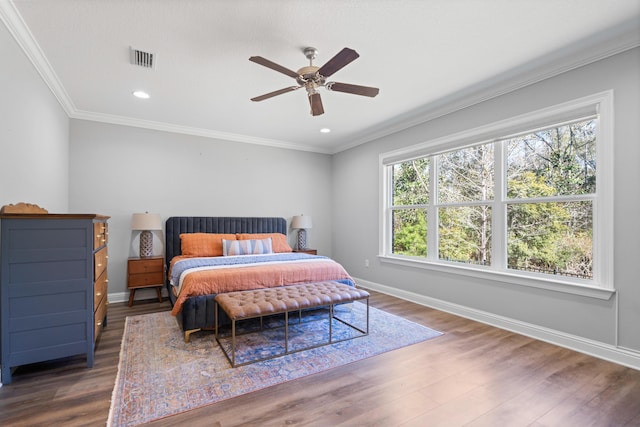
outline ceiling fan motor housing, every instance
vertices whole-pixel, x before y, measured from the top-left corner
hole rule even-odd
[[[299,84],[304,85],[307,81],[312,80],[318,80],[316,81],[325,80],[317,74],[319,67],[315,66],[307,66],[300,68],[297,72],[300,76],[296,79]]]

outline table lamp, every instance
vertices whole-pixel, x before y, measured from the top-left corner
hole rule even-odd
[[[299,215],[301,216],[294,216],[292,220],[291,227],[294,229],[298,229],[298,235],[297,246],[299,250],[307,249],[306,233],[306,229],[312,228],[312,218],[309,216]]]
[[[151,214],[147,213],[134,213],[132,219],[132,224],[131,226],[132,230],[141,230],[140,239],[140,258],[152,257],[153,253],[153,235],[151,230],[161,230],[162,226],[160,216],[157,214]]]

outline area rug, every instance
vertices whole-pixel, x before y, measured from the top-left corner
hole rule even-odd
[[[180,413],[274,385],[320,372],[439,336],[439,332],[370,306],[368,335],[243,366],[233,368],[215,340],[213,333],[204,331],[192,335],[189,343],[184,343],[184,336],[175,318],[166,312],[127,317],[122,342],[118,372],[112,396],[107,426],[133,426]],[[293,316],[290,323],[298,322],[298,328],[291,328],[289,339],[295,342],[303,336],[313,340],[323,340],[328,329],[328,321],[316,321],[325,314],[313,311],[297,319]],[[366,310],[366,304],[355,303],[336,307],[337,314],[346,321],[362,324]],[[340,322],[333,321],[334,338],[354,333],[350,328],[342,327]],[[257,347],[256,337],[269,336],[261,333],[246,335],[253,338],[248,344],[263,351],[279,351],[273,348]],[[284,329],[280,328],[269,333],[277,334]],[[266,325],[267,332],[274,325]],[[268,339],[278,341],[276,335]]]

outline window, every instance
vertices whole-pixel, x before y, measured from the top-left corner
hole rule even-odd
[[[593,197],[596,193],[596,147],[597,117],[529,133],[503,142],[507,153],[506,181],[507,193],[507,268],[591,279],[593,279]]]
[[[608,92],[406,149],[381,155],[382,199],[381,258],[391,262],[397,261],[426,267],[504,276],[502,280],[523,283],[555,283],[593,288],[612,289],[612,170],[611,139],[611,93]]]
[[[492,202],[494,198],[494,143],[489,143],[451,151],[435,156],[438,173],[437,185],[438,189],[437,211],[438,225],[438,257],[442,260],[487,265],[491,265],[491,240]]]

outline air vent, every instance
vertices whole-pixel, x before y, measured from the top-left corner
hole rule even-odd
[[[139,66],[144,68],[148,68],[155,69],[156,55],[152,53],[143,51],[130,47],[130,58],[133,65]]]

